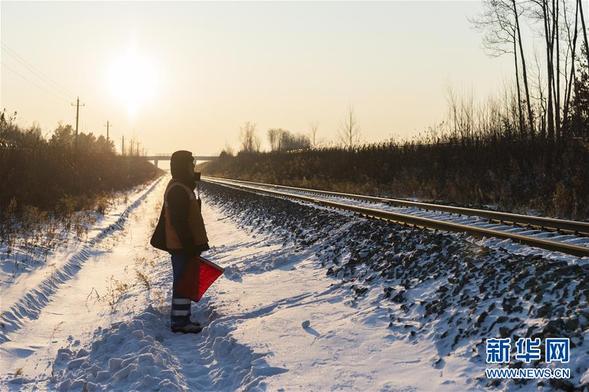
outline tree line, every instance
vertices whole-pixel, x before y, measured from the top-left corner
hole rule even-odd
[[[4,216],[7,211],[16,214],[27,206],[57,213],[68,213],[81,209],[92,208],[97,199],[111,192],[124,190],[152,179],[159,175],[160,171],[146,160],[138,156],[122,156],[116,155],[113,142],[101,136],[97,137],[92,133],[80,133],[76,135],[71,125],[60,124],[52,133],[50,137],[46,137],[38,126],[33,126],[27,129],[20,128],[15,122],[15,115],[7,115],[4,110],[0,115],[0,176],[2,183],[0,190],[0,218],[11,218]]]
[[[318,127],[318,123],[314,122],[310,124],[308,133],[296,133],[286,129],[280,128],[271,128],[267,130],[267,139],[271,152],[284,152],[310,149],[319,147],[320,145],[317,139]],[[350,106],[342,123],[338,131],[338,142],[346,148],[352,148],[360,143],[360,129],[352,106]],[[249,153],[260,152],[261,142],[257,134],[256,126],[255,122],[248,121],[240,128],[240,152]],[[226,147],[222,153],[226,155],[233,155],[232,151],[230,147]]]
[[[527,213],[532,209],[547,215],[577,219],[589,219],[589,151],[587,145],[577,140],[563,140],[549,143],[539,138],[527,140],[510,138],[500,134],[477,138],[463,139],[458,143],[449,138],[431,144],[413,141],[400,144],[393,141],[359,146],[352,149],[329,147],[287,152],[241,152],[235,156],[222,153],[219,159],[205,164],[201,171],[209,175],[344,192],[403,198],[412,198],[477,207],[489,206],[503,210]]]

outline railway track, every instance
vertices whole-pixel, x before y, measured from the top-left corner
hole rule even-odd
[[[405,225],[436,230],[467,233],[474,236],[486,238],[492,237],[511,240],[518,243],[551,251],[560,252],[580,257],[589,257],[589,222],[584,222],[501,212],[397,199],[328,191],[214,177],[202,177],[205,181],[245,191],[263,194],[276,197],[287,198],[320,205],[326,207],[351,211],[367,217],[381,219]]]

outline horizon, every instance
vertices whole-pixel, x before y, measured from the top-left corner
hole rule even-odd
[[[263,148],[267,147],[266,130],[279,127],[297,133],[308,133],[311,123],[318,123],[318,140],[326,145],[337,140],[337,132],[349,106],[353,106],[361,131],[361,141],[368,143],[396,139],[410,139],[443,120],[447,110],[447,91],[451,89],[480,101],[500,94],[513,77],[510,57],[491,58],[482,50],[481,35],[468,21],[482,12],[482,2],[425,2],[346,3],[2,3],[2,70],[1,105],[8,113],[17,112],[17,125],[27,128],[37,123],[47,135],[61,123],[75,125],[75,97],[80,96],[80,131],[105,136],[107,120],[112,124],[110,135],[119,151],[121,136],[137,138],[150,155],[187,148],[199,155],[216,155],[227,146],[237,149],[240,128],[247,120],[255,123]]]

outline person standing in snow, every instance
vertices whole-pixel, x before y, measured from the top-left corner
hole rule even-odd
[[[191,259],[209,248],[207,236],[201,212],[201,199],[196,197],[194,190],[196,186],[195,173],[195,161],[191,152],[182,150],[173,153],[171,157],[171,170],[172,178],[168,184],[164,196],[164,203],[156,229],[151,239],[151,245],[159,249],[168,251],[171,255],[173,274],[173,291],[171,313],[171,328],[172,332],[195,333],[200,332],[202,328],[200,324],[190,320],[191,310],[191,299],[183,297],[176,292],[176,287],[185,265],[190,262],[197,262]]]

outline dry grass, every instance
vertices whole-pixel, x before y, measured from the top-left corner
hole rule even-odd
[[[27,206],[23,207],[20,212],[16,213],[16,202],[12,203],[0,218],[0,246],[5,247],[6,255],[6,260],[11,260],[17,267],[28,261],[46,262],[50,254],[56,250],[71,235],[81,242],[87,238],[89,227],[94,223],[96,218],[93,214],[81,213],[76,213],[69,215],[60,215],[46,212],[35,207]]]
[[[283,153],[241,153],[234,157],[224,156],[207,164],[202,170],[207,174],[233,178],[337,191],[403,198],[412,198],[475,207],[494,205],[503,210],[514,211],[538,210],[546,215],[572,219],[585,219],[589,217],[589,204],[586,196],[589,192],[589,149],[574,139],[554,142],[541,139],[522,139],[503,137],[481,137],[480,139],[444,140],[430,143],[422,142],[399,144],[392,143],[360,146],[353,150],[330,148]]]
[[[116,306],[133,285],[116,279],[115,280],[114,275],[110,275],[112,276],[107,280],[107,284],[106,293],[100,298],[104,301],[110,306],[113,312]]]
[[[148,291],[150,291],[151,287],[151,285],[148,276],[143,272],[136,268],[135,270],[136,274],[136,278],[138,282],[144,286],[147,290]]]
[[[167,296],[167,291],[164,289],[158,288],[160,289],[155,289],[152,291],[152,295],[151,297],[153,306],[158,309],[161,309],[163,313],[165,308],[169,307]]]

